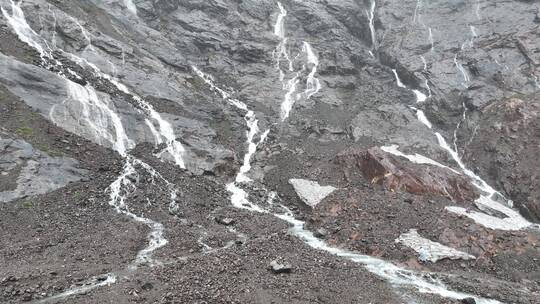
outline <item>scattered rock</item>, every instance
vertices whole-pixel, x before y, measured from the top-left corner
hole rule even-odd
[[[319,238],[324,238],[326,235],[327,237],[328,231],[324,228],[320,228],[315,231],[314,235]]]
[[[215,219],[217,223],[227,226],[234,225],[236,221],[234,219],[227,217],[216,217]]]
[[[276,274],[287,273],[291,273],[292,271],[292,266],[290,265],[291,264],[278,262],[278,260],[273,260],[270,264],[270,268],[272,272]]]

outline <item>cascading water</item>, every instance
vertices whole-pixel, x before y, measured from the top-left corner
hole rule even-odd
[[[415,94],[416,98],[416,102],[423,102],[427,100],[428,96],[427,96],[423,93],[420,91],[416,89],[412,89],[409,91],[411,91]],[[392,71],[396,79],[396,80],[398,87],[408,89],[402,82],[396,70],[397,69],[392,69]]]
[[[124,4],[125,6],[132,14],[137,15],[137,8],[133,2],[132,0],[124,0]]]
[[[409,155],[405,154],[397,149],[400,147],[397,145],[391,145],[389,146],[382,146],[381,149],[382,150],[388,153],[398,156],[403,157],[414,163],[421,164],[427,164],[447,169],[452,171],[455,173],[460,174],[457,171],[449,167],[417,153],[413,155]]]
[[[164,180],[171,194],[171,203],[169,208],[176,208],[176,191],[171,183],[167,181],[149,165],[129,155],[128,151],[135,145],[128,137],[119,115],[105,102],[99,98],[95,89],[89,84],[82,86],[71,81],[60,71],[58,75],[64,78],[69,96],[75,101],[80,103],[82,108],[79,117],[80,121],[84,121],[93,132],[98,143],[109,142],[114,150],[118,152],[125,160],[123,171],[120,175],[107,189],[110,194],[109,204],[115,208],[118,213],[126,215],[135,221],[147,225],[150,229],[148,245],[138,252],[134,263],[130,265],[130,269],[134,269],[143,264],[155,265],[157,262],[152,259],[153,252],[168,243],[163,235],[164,229],[163,225],[150,219],[132,213],[126,203],[127,195],[136,188],[130,178],[139,174],[135,166],[141,167],[154,178],[158,177]],[[136,96],[131,94],[125,86],[116,81],[113,77],[101,72],[97,66],[73,54],[60,50],[82,66],[89,65],[97,76],[108,80],[124,93],[132,95],[133,99],[148,113],[152,119],[158,122],[159,132],[154,129],[153,133],[161,135],[168,145],[167,151],[174,157],[177,165],[185,167],[181,156],[183,149],[179,143],[175,145],[176,141],[172,128],[148,103]],[[61,66],[60,62],[55,59],[46,41],[30,28],[19,3],[11,2],[11,16],[5,8],[1,7],[2,13],[21,41],[26,43],[38,51],[43,62],[47,66]],[[107,274],[105,280],[94,280],[89,282],[81,287],[76,287],[54,296],[41,300],[45,302],[52,301],[81,293],[116,282],[117,278],[116,274]],[[91,48],[91,38],[79,22],[73,19],[81,29],[83,35]],[[53,107],[49,116],[55,121],[57,107]],[[69,69],[72,75],[82,80],[82,77]],[[66,106],[66,100],[61,104]]]
[[[467,294],[450,291],[440,282],[434,279],[427,279],[421,274],[417,274],[407,270],[398,267],[391,263],[368,256],[354,253],[344,250],[331,247],[321,240],[317,238],[309,231],[304,228],[304,222],[294,218],[293,213],[283,205],[279,205],[286,211],[283,213],[274,213],[249,201],[247,193],[233,182],[227,185],[227,189],[231,194],[231,204],[237,208],[249,210],[253,212],[270,214],[287,222],[292,225],[291,232],[302,240],[311,247],[320,250],[342,257],[346,258],[356,263],[362,264],[370,271],[378,275],[387,280],[392,284],[404,286],[413,286],[421,292],[437,294],[445,297],[457,299],[467,298],[473,296]],[[256,150],[259,144],[264,141],[269,131],[268,129],[261,137],[257,145],[253,143],[253,138],[258,132],[257,126],[250,116],[254,114],[248,110],[245,104],[231,98],[229,93],[217,86],[214,81],[213,77],[205,74],[196,67],[192,67],[195,73],[208,84],[211,89],[225,100],[242,110],[247,111],[246,118],[249,130],[247,134],[249,148],[242,167],[250,169],[250,165],[246,167],[246,160],[248,161]],[[446,167],[425,157],[415,156],[415,160],[434,165]],[[242,177],[247,172],[241,169],[237,175],[236,182],[243,181],[249,181]],[[270,192],[268,201],[270,206],[274,205],[274,201],[276,196],[275,192]],[[475,298],[478,303],[499,303],[498,301]]]
[[[43,41],[39,35],[29,26],[27,22],[23,12],[20,6],[21,3],[16,3],[12,0],[10,0],[11,6],[11,16],[2,6],[1,10],[3,15],[7,20],[8,24],[12,27],[14,31],[17,35],[20,40],[35,49],[39,53],[42,60],[48,59],[52,59],[51,49],[46,45],[45,47],[37,41]]]
[[[264,142],[270,130],[267,130],[261,134],[258,142],[253,141],[255,136],[260,133],[258,126],[258,122],[253,111],[249,110],[246,104],[230,97],[230,94],[215,85],[213,77],[204,73],[199,69],[193,65],[194,72],[209,85],[212,90],[217,93],[226,101],[237,108],[246,112],[244,118],[248,127],[246,134],[248,146],[248,150],[244,157],[243,163],[234,181],[226,185],[226,189],[231,193],[231,202],[233,206],[257,212],[264,212],[264,210],[258,206],[249,202],[247,193],[236,184],[252,181],[246,175],[251,168],[251,157],[256,152],[257,146]]]
[[[284,101],[281,104],[281,109],[280,116],[282,121],[286,120],[288,117],[293,106],[297,99],[294,94],[296,91],[299,80],[300,73],[298,71],[295,76],[289,80],[288,79],[287,83],[284,88],[288,91],[287,92],[284,97]]]
[[[466,108],[464,103],[463,105],[464,111],[460,122],[454,132],[454,150],[450,147],[442,135],[438,132],[434,131],[436,137],[440,147],[444,149],[460,167],[461,171],[471,179],[473,184],[482,192],[480,198],[474,202],[481,211],[494,210],[505,215],[504,219],[481,212],[471,211],[461,207],[445,207],[448,211],[468,217],[479,224],[491,229],[504,230],[519,230],[534,226],[516,211],[497,201],[497,197],[504,199],[502,195],[487,184],[484,180],[467,168],[461,160],[457,151],[457,130],[466,119]],[[463,79],[462,85],[466,87],[470,81],[470,77],[462,65],[457,59],[457,53],[454,58],[454,63],[461,75]],[[411,107],[412,109],[416,111],[418,120],[430,129],[434,127],[421,110]],[[406,88],[399,78],[396,70],[393,70],[398,87]],[[398,153],[393,149],[389,149],[395,154]],[[472,29],[471,30],[473,35],[477,33]]]
[[[95,132],[95,140],[99,142],[104,139],[112,144],[112,148],[118,152],[121,156],[125,157],[128,150],[134,147],[133,141],[129,139],[123,127],[120,117],[104,102],[98,97],[97,93],[93,87],[89,85],[83,87],[76,83],[66,80],[68,93],[71,98],[82,105],[82,110],[79,116],[79,121],[83,121]],[[111,123],[115,134],[111,134],[108,129]],[[52,119],[55,116],[52,110],[49,115]]]
[[[140,97],[129,90],[125,85],[121,83],[114,77],[104,72],[96,65],[83,58],[71,53],[68,53],[62,50],[65,53],[77,63],[82,66],[87,66],[91,68],[96,75],[111,82],[118,90],[132,97],[132,99],[149,118],[144,119],[146,124],[155,138],[155,142],[159,144],[165,143],[165,148],[156,154],[156,156],[161,159],[164,153],[168,153],[179,167],[185,168],[185,164],[183,160],[183,155],[185,152],[183,145],[177,140],[172,125],[164,119],[161,116],[158,112],[154,110],[153,106]],[[93,52],[97,52],[93,47],[90,35],[78,21],[74,20],[75,23],[80,27],[83,34],[88,43],[87,48]]]
[[[281,3],[277,2],[280,12],[277,18],[276,22],[274,26],[274,35],[278,37],[280,41],[276,48],[273,52],[273,57],[275,61],[276,68],[279,70],[280,76],[280,81],[284,82],[285,75],[286,73],[281,69],[280,62],[282,58],[286,60],[288,64],[288,69],[291,73],[293,70],[293,60],[290,59],[289,54],[287,48],[287,39],[285,35],[285,17],[287,16],[287,12]]]
[[[475,9],[474,9],[477,20],[481,20],[482,18],[480,13],[481,7],[480,0],[476,0],[475,7]]]
[[[429,27],[428,30],[428,39],[430,43],[431,47],[431,51],[433,52],[435,48],[434,47],[434,41],[433,32],[431,27]]]
[[[295,72],[294,71],[294,62],[300,55],[300,53],[291,60],[288,51],[286,47],[287,39],[285,35],[285,19],[287,12],[281,3],[277,2],[280,12],[274,26],[274,34],[282,40],[273,52],[273,56],[275,63],[280,75],[280,80],[283,84],[283,88],[286,92],[284,99],[280,107],[280,115],[282,122],[287,119],[296,101],[300,100],[304,95],[307,100],[315,94],[319,92],[321,88],[321,84],[318,78],[315,77],[319,64],[319,60],[312,48],[312,46],[304,40],[301,53],[305,54],[307,63],[311,68],[306,80],[306,88],[302,94],[295,94],[303,72],[307,69],[305,64],[300,71]],[[294,72],[295,75],[284,83],[287,74],[280,68],[280,61],[283,57],[288,62],[289,72]]]
[[[373,57],[375,56],[374,53],[377,50],[378,46],[376,34],[375,30],[374,21],[376,5],[376,0],[370,0],[370,10],[365,12],[367,16],[369,22],[369,26],[371,38],[372,48],[369,52],[369,54]]]
[[[306,81],[306,89],[304,93],[308,99],[313,95],[317,93],[321,89],[321,85],[319,80],[314,75],[316,74],[318,66],[319,66],[319,62],[318,58],[313,51],[311,45],[307,42],[303,42],[303,52],[307,55],[307,59],[308,63],[312,66],[311,72],[310,72]]]
[[[282,206],[284,212],[278,213],[249,201],[247,192],[241,188],[242,184],[250,182],[251,161],[259,146],[265,141],[270,130],[261,131],[254,111],[250,110],[246,104],[231,97],[230,93],[216,86],[213,78],[193,66],[194,72],[204,80],[209,86],[227,102],[245,113],[247,150],[244,155],[242,164],[233,182],[227,184],[227,189],[231,194],[231,204],[235,207],[272,215],[290,224],[290,231],[311,247],[352,261],[363,265],[370,271],[398,286],[414,287],[421,292],[436,294],[450,298],[460,299],[471,296],[464,293],[450,291],[440,282],[428,274],[409,271],[382,260],[332,247],[304,228],[305,223],[295,218],[290,210]],[[128,137],[122,125],[121,118],[107,99],[102,99],[91,85],[81,86],[66,79],[70,98],[81,102],[84,113],[80,116],[93,132],[97,139],[108,143],[125,158],[124,168],[120,176],[109,186],[110,198],[109,203],[119,212],[149,227],[148,245],[139,252],[131,268],[135,268],[143,264],[159,264],[152,257],[153,252],[166,244],[163,225],[152,220],[138,216],[130,211],[128,204],[129,194],[138,187],[136,181],[139,174],[146,173],[161,181],[171,192],[170,210],[177,210],[175,187],[149,165],[129,155],[129,150],[135,145]],[[282,39],[274,54],[286,94],[281,107],[280,119],[286,120],[295,102],[301,97],[310,98],[321,90],[321,83],[315,76],[320,62],[308,41],[303,43],[302,54],[306,54],[306,63],[301,71],[294,71],[294,62],[299,56],[289,59],[285,34],[284,23],[287,13],[282,5],[278,3],[280,11],[273,33]],[[116,79],[115,66],[109,61],[113,71],[111,75],[103,73],[96,65],[76,55],[64,52],[82,66],[89,67],[94,71],[94,75],[109,81],[120,91],[130,96],[137,108],[145,114],[144,122],[153,136],[156,147],[166,144],[166,148],[156,154],[160,158],[166,153],[171,155],[176,165],[185,168],[182,156],[185,152],[183,147],[176,139],[172,125],[161,117],[149,103],[133,93]],[[50,299],[57,299],[88,291],[94,288],[113,283],[120,277],[117,273],[90,280],[81,287],[69,290]],[[381,148],[389,153],[404,157],[416,163],[432,165],[456,171],[446,166],[419,154],[410,155],[400,152],[396,145]],[[447,149],[463,171],[467,170],[462,164],[457,151],[457,145],[454,139],[454,151],[450,148],[439,133],[435,133],[441,147]],[[471,172],[466,174],[476,181],[476,185],[486,193],[490,193],[490,199],[499,194]],[[375,1],[372,0],[368,14],[374,50],[377,45],[374,26]],[[74,19],[79,26],[88,43],[88,51],[97,52],[92,46],[92,34],[88,32]],[[411,107],[416,113],[419,120],[430,129],[434,128],[421,110]],[[427,96],[419,90],[412,89],[417,103],[426,101]],[[133,13],[138,13],[132,1],[124,1],[124,5]],[[274,206],[277,196],[276,192],[270,192],[268,204]],[[287,60],[289,70],[282,71],[279,64],[280,60]],[[200,238],[199,243],[209,252],[215,250]],[[408,88],[400,80],[396,70],[393,70],[399,87]],[[499,303],[496,301],[476,298],[477,303]],[[48,59],[47,47],[42,47],[44,61],[53,61]],[[61,119],[57,106],[55,111],[51,111],[51,117]],[[427,61],[422,57],[425,72],[427,72]],[[433,37],[429,27],[430,40],[433,51]],[[302,94],[303,80],[307,73],[305,88]],[[421,22],[420,15],[415,12],[415,20]],[[40,41],[42,37],[35,37],[31,42]],[[286,81],[287,73],[294,75]],[[75,72],[71,71],[74,77],[81,78]],[[432,95],[426,78],[426,86]],[[420,9],[420,0],[416,8]],[[229,242],[224,248],[233,244]],[[92,119],[99,116],[103,119]],[[484,202],[486,206],[492,202]]]

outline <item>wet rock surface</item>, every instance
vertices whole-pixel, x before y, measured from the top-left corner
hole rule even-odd
[[[536,157],[540,143],[540,109],[537,96],[524,96],[523,99],[517,98],[506,99],[494,103],[484,109],[482,118],[472,140],[465,148],[465,155],[472,162],[478,163],[478,170],[505,191],[514,202],[515,206],[520,209],[525,216],[536,222],[540,222],[540,193],[536,186],[539,182],[539,176],[534,168],[538,168],[540,160]]]
[[[86,170],[78,168],[78,162],[72,158],[56,157],[51,157],[42,151],[36,150],[29,144],[23,140],[15,138],[4,138],[0,137],[0,149],[2,152],[0,159],[1,178],[3,179],[3,185],[7,185],[11,181],[15,180],[14,189],[10,189],[0,192],[0,201],[6,202],[23,197],[29,196],[33,196],[50,192],[63,187],[72,182],[83,180],[88,173]]]
[[[536,303],[540,295],[540,247],[538,196],[538,93],[540,89],[538,1],[352,1],[254,1],[116,1],[0,0],[0,214],[0,303],[31,301],[70,303],[496,303]],[[423,238],[476,259],[418,260],[419,251],[395,240],[413,229]],[[491,229],[482,224],[483,217],[505,218],[511,215],[519,229]],[[513,205],[526,219],[508,207]]]

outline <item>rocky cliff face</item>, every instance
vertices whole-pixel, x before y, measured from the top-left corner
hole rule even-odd
[[[79,303],[129,302],[162,303],[536,303],[540,296],[538,159],[540,131],[537,103],[540,89],[540,25],[538,1],[313,0],[204,0],[105,0],[0,0],[0,209],[2,213],[0,247],[0,303],[28,301]],[[317,204],[304,204],[305,197],[317,197]]]

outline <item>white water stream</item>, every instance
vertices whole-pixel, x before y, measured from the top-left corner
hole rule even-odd
[[[422,273],[417,273],[403,269],[391,263],[375,258],[332,247],[304,228],[304,222],[294,218],[292,212],[285,208],[285,213],[273,213],[249,201],[247,193],[238,185],[252,181],[247,175],[251,168],[251,159],[257,148],[265,140],[269,130],[261,133],[255,114],[243,103],[230,97],[230,94],[216,86],[212,78],[194,67],[194,71],[216,92],[232,105],[246,112],[245,119],[248,129],[246,133],[248,149],[235,181],[226,186],[231,193],[231,202],[233,206],[261,213],[269,213],[291,224],[291,232],[311,247],[361,264],[368,269],[394,285],[415,287],[419,292],[437,294],[447,298],[460,299],[474,296],[448,290],[441,282]],[[114,136],[111,132],[100,132],[99,129],[107,122],[99,121],[92,126],[100,136],[113,143],[113,148],[126,158],[122,174],[109,186],[110,196],[110,203],[117,211],[130,217],[134,220],[148,225],[151,229],[148,246],[139,252],[133,267],[146,263],[157,263],[151,258],[152,252],[168,243],[163,236],[163,226],[155,221],[132,214],[126,202],[127,196],[137,186],[131,181],[138,173],[136,167],[141,167],[153,176],[158,176],[151,167],[127,154],[130,148],[130,143],[119,117],[106,103],[100,102],[95,90],[80,86],[71,88],[70,95],[77,96],[86,107],[97,107],[106,119],[113,121]],[[170,153],[175,159],[176,164],[183,167],[182,155],[183,149],[181,145],[174,147],[175,138],[172,128],[148,103],[129,92],[126,87],[119,83],[112,77],[94,68],[97,75],[109,80],[123,92],[131,95],[134,99],[149,115],[153,122],[149,118],[145,121],[159,144],[164,142],[172,146]],[[12,14],[10,24],[22,40],[35,48],[45,60],[54,60],[39,41],[42,39],[33,31],[29,31],[20,21],[18,8],[25,24],[24,15],[19,6],[12,1]],[[320,83],[314,77],[318,64],[318,60],[313,51],[304,44],[304,50],[312,67],[305,93],[308,98],[319,91]],[[95,288],[116,282],[116,276],[109,273],[105,279],[92,281],[87,285],[67,291],[53,297],[57,299],[88,291]],[[482,180],[464,167],[456,153],[450,149],[440,134],[435,132],[441,146],[452,155],[466,174],[475,178],[479,188],[490,191],[492,197],[496,192]],[[500,303],[498,301],[475,298],[478,303]],[[295,92],[299,77],[295,75],[293,83],[291,95]],[[375,4],[372,0],[370,27],[372,27]],[[281,12],[278,18],[283,20],[287,13],[279,3]],[[414,159],[425,162],[432,160],[415,155]],[[277,33],[284,35],[283,22],[281,28]],[[286,37],[282,40],[286,55]],[[374,29],[372,29],[372,36],[375,47]],[[425,124],[431,126],[424,115]],[[458,214],[460,210],[449,210]],[[4,16],[9,15],[1,8]],[[72,82],[67,79],[68,87]],[[172,202],[176,197],[171,194]],[[124,2],[129,9],[128,1]],[[419,95],[415,93],[418,100],[420,101]]]
[[[459,172],[449,167],[429,158],[424,156],[417,153],[413,155],[404,154],[403,152],[399,151],[399,146],[397,145],[391,145],[389,146],[382,146],[381,149],[382,150],[388,153],[398,156],[403,157],[414,163],[421,164],[427,164],[432,165],[453,171],[455,173],[460,174]]]
[[[460,299],[470,297],[475,298],[477,302],[482,304],[489,303],[500,303],[497,301],[479,298],[466,294],[448,290],[442,283],[432,277],[426,278],[425,274],[415,273],[398,267],[391,263],[376,258],[347,251],[329,246],[322,240],[317,238],[309,231],[304,228],[305,222],[295,219],[291,211],[282,205],[280,206],[286,211],[283,213],[275,213],[249,201],[247,193],[236,184],[240,182],[248,182],[251,180],[239,176],[246,175],[247,171],[241,169],[238,174],[236,181],[227,185],[227,189],[231,194],[231,203],[234,207],[259,213],[270,214],[287,222],[292,225],[290,231],[311,247],[341,257],[346,258],[356,263],[362,264],[367,269],[385,279],[394,285],[408,286],[416,288],[419,292],[437,294],[447,298]],[[254,143],[253,138],[259,132],[251,117],[254,113],[248,110],[246,105],[230,97],[230,94],[216,85],[213,77],[205,74],[197,68],[193,67],[194,72],[205,81],[213,91],[220,95],[224,100],[241,109],[248,112],[246,120],[249,129],[247,136],[249,149],[244,160],[243,168],[250,168],[249,162],[252,154],[256,152],[258,145],[263,142],[269,130],[262,135],[258,143]],[[270,192],[268,199],[269,206],[273,206],[276,196],[275,192]],[[443,166],[433,161],[419,157],[422,161]],[[248,163],[246,166],[246,159]]]
[[[132,14],[137,15],[137,8],[133,2],[132,0],[123,0],[124,4],[126,7]]]
[[[310,44],[304,41],[303,44],[303,52],[307,55],[307,59],[308,63],[312,66],[311,71],[308,76],[306,82],[306,89],[304,93],[308,99],[313,95],[317,93],[321,88],[320,80],[315,77],[319,63],[318,57],[315,54]]]
[[[280,11],[274,25],[274,35],[280,38],[280,42],[273,52],[273,56],[276,68],[279,72],[279,78],[283,85],[283,88],[286,92],[280,107],[280,117],[283,122],[287,119],[296,101],[300,100],[304,96],[307,100],[320,91],[321,85],[319,79],[315,77],[319,64],[319,60],[309,42],[303,41],[302,48],[302,52],[300,53],[291,60],[287,46],[288,39],[285,32],[285,19],[287,12],[281,3],[277,2],[278,7]],[[304,92],[296,94],[302,73],[310,67],[310,71],[307,77]],[[301,53],[305,54],[308,68],[305,63],[300,71],[294,71],[294,63]],[[288,72],[282,70],[280,64],[282,59],[286,60],[288,64]],[[288,73],[290,73],[294,75],[285,82]]]
[[[426,101],[428,97],[423,93],[420,91],[416,89],[409,89],[409,90],[413,92],[416,97],[416,101],[417,103]],[[398,74],[396,69],[392,69],[392,71],[396,79],[396,80],[398,87],[407,89],[409,88],[407,86],[403,84]]]
[[[378,47],[377,39],[375,30],[374,21],[376,5],[376,0],[370,0],[370,10],[365,12],[367,16],[369,23],[369,28],[370,30],[372,47],[369,53],[373,58],[374,56],[374,52],[376,52]]]
[[[280,82],[281,80],[283,83],[286,73],[281,69],[280,62],[282,58],[287,60],[289,73],[293,71],[293,60],[290,59],[287,48],[287,39],[285,35],[285,27],[284,23],[287,12],[281,3],[277,2],[280,12],[277,18],[276,22],[274,26],[274,35],[280,38],[280,42],[276,48],[273,53],[273,57],[275,61],[276,68],[279,70],[280,76]]]
[[[125,160],[124,167],[121,174],[107,189],[110,194],[109,204],[114,207],[117,212],[148,226],[150,230],[148,237],[148,245],[138,252],[134,262],[128,268],[134,269],[143,264],[154,265],[159,263],[152,258],[153,252],[168,243],[164,236],[164,228],[162,224],[145,217],[139,216],[131,212],[126,202],[128,195],[136,189],[136,185],[131,180],[139,175],[135,167],[140,167],[150,174],[153,180],[159,178],[164,182],[170,192],[171,202],[169,206],[169,210],[177,208],[176,201],[176,191],[173,185],[161,176],[157,171],[147,164],[129,155],[128,151],[135,145],[128,137],[120,117],[108,103],[100,99],[95,89],[89,84],[82,86],[71,81],[60,72],[59,76],[65,79],[68,95],[74,100],[81,104],[81,114],[80,121],[84,121],[94,133],[100,144],[102,140],[110,142],[113,149],[119,153]],[[155,140],[164,141],[168,144],[166,149],[173,157],[177,165],[184,167],[182,158],[183,148],[176,140],[171,125],[167,122],[147,103],[138,96],[131,94],[127,88],[112,77],[104,73],[95,65],[82,58],[62,50],[58,50],[67,54],[82,66],[87,65],[91,67],[97,76],[107,79],[121,91],[132,96],[135,101],[142,107],[159,126],[159,131],[151,127],[152,134],[163,137]],[[48,65],[61,66],[60,62],[55,59],[51,50],[45,40],[29,27],[19,3],[11,1],[11,16],[5,8],[1,7],[2,13],[20,40],[26,43],[38,51],[43,62]],[[81,286],[72,288],[60,294],[41,300],[43,302],[53,301],[74,295],[87,292],[93,289],[115,283],[117,279],[116,274],[106,274],[104,280],[94,279]],[[91,39],[87,31],[74,18],[73,20],[80,28],[91,48]],[[68,71],[79,79],[83,79],[72,70]],[[54,106],[49,116],[54,120]],[[147,118],[147,124],[152,124]],[[114,133],[108,130],[113,129]]]
[[[248,150],[244,157],[243,163],[234,181],[226,185],[226,189],[231,193],[231,201],[232,205],[238,208],[246,209],[257,212],[264,212],[266,211],[256,205],[251,203],[248,199],[248,195],[243,189],[239,187],[240,183],[250,182],[252,180],[246,175],[251,168],[251,158],[260,144],[264,142],[270,130],[267,130],[261,134],[258,141],[255,141],[255,136],[260,133],[258,126],[258,121],[253,111],[249,110],[246,104],[235,99],[233,99],[229,93],[215,85],[213,77],[204,73],[199,69],[193,65],[193,70],[199,77],[205,81],[214,92],[218,94],[226,101],[237,108],[246,112],[244,118],[246,122],[248,129],[246,133],[248,148]]]
[[[515,210],[511,208],[512,204],[511,201],[506,201],[503,196],[495,190],[476,174],[467,168],[460,158],[457,150],[457,131],[460,126],[466,119],[466,108],[464,103],[463,106],[464,110],[461,121],[458,124],[454,132],[454,150],[449,146],[445,139],[439,132],[433,131],[437,139],[439,146],[445,150],[457,164],[463,173],[471,179],[473,185],[481,191],[481,197],[475,201],[475,205],[482,211],[470,211],[464,208],[452,206],[445,208],[449,211],[469,218],[479,224],[491,229],[504,230],[519,230],[534,226],[533,224],[525,219]],[[454,58],[454,63],[463,78],[462,86],[467,87],[471,79],[462,64],[457,59],[457,53]],[[421,110],[411,107],[417,114],[418,120],[432,130],[433,128],[431,123]],[[411,161],[418,161],[418,159],[405,155],[393,148],[387,149],[390,153],[410,158]],[[397,87],[406,88],[399,78],[396,70],[393,70],[396,79]],[[504,218],[497,217],[489,214],[492,210],[504,214]],[[474,27],[470,27],[473,38],[477,35]],[[506,204],[500,202],[500,200],[505,200]],[[421,101],[418,94],[417,102]]]

